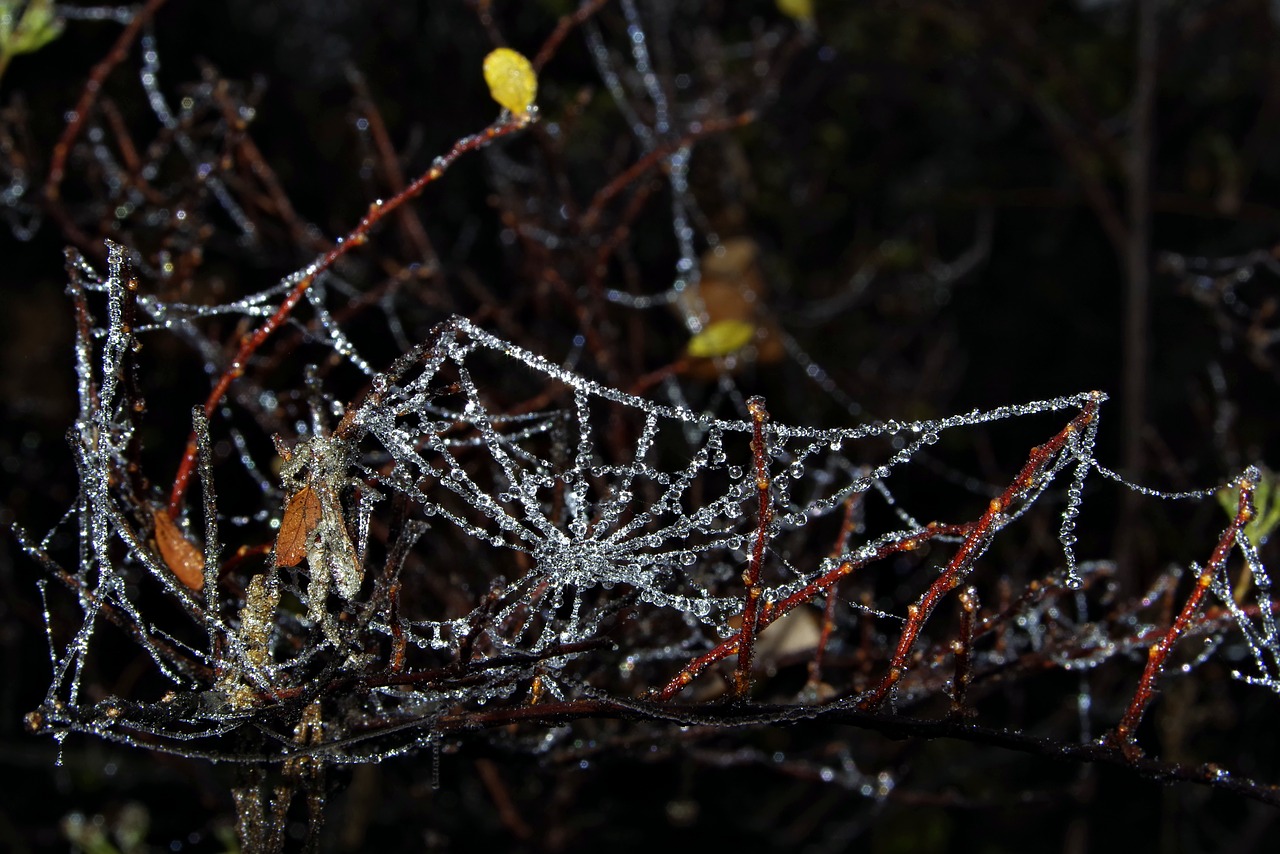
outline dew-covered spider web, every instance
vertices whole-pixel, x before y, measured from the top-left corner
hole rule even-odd
[[[886,656],[956,552],[970,555],[949,589],[983,578],[982,552],[1038,504],[1051,504],[1059,550],[1042,580],[973,632],[969,668],[996,671],[1023,655],[1081,673],[1147,648],[1158,629],[1141,605],[1090,614],[1113,569],[1106,561],[1075,560],[1076,528],[1090,472],[1114,478],[1093,453],[1102,395],[1089,393],[922,421],[889,421],[822,429],[764,419],[727,419],[646,399],[596,382],[455,317],[383,372],[347,407],[320,392],[310,438],[281,439],[283,484],[244,439],[218,455],[199,411],[201,498],[178,530],[190,551],[177,550],[157,518],[164,504],[136,475],[138,341],[170,330],[143,319],[172,317],[179,309],[137,297],[123,249],[115,247],[106,277],[74,259],[71,289],[82,318],[77,368],[82,406],[72,437],[81,476],[81,495],[62,523],[41,540],[22,535],[25,547],[73,597],[79,617],[68,622],[65,597],[45,589],[53,682],[31,725],[60,736],[76,731],[185,755],[251,762],[311,754],[338,763],[375,761],[433,743],[445,734],[544,703],[615,702],[628,709],[655,708],[663,686],[685,674],[692,690],[678,702],[714,699],[726,690],[714,666],[696,665],[741,639],[745,570],[760,549],[761,650],[792,613],[814,615],[845,574],[874,571],[928,540],[936,551],[913,569],[908,590],[843,606],[828,652],[848,654],[860,632],[874,659]],[[1010,481],[1007,504],[960,525],[921,521],[894,494],[922,454],[954,431],[1029,417],[1046,424],[1052,451]],[[1229,649],[1238,680],[1278,691],[1278,639],[1269,578],[1253,545],[1242,539],[1243,569],[1222,561],[1209,581],[1216,602],[1190,630],[1206,648],[1186,669]],[[941,650],[893,689],[904,705],[946,690],[950,662]],[[130,696],[103,695],[104,674],[139,652],[150,662],[150,681]],[[875,687],[865,673],[852,678],[830,663],[818,699],[855,704]],[[272,558],[291,523],[307,537],[306,558],[292,567]],[[849,524],[853,507],[879,501],[892,522],[879,531]],[[246,467],[261,480],[261,493],[230,498],[218,485]],[[290,520],[290,507],[304,489],[316,495],[316,521]],[[1148,604],[1177,587],[1184,572],[1171,569],[1147,597]],[[921,648],[946,650],[955,628],[920,635]],[[544,751],[567,735],[553,726],[523,745]],[[806,658],[817,643],[793,622],[785,632]],[[202,557],[203,586],[179,576],[194,553]],[[193,322],[251,305],[191,312]],[[1002,643],[985,647],[973,639],[999,628]],[[762,488],[770,511],[761,523]]]
[[[1270,476],[1251,468],[1223,487],[1172,493],[1133,484],[1103,464],[1098,446],[1106,395],[1088,392],[937,417],[876,419],[787,330],[858,309],[879,274],[872,264],[825,298],[774,310],[752,239],[720,236],[693,190],[694,156],[710,127],[738,128],[776,100],[792,30],[774,26],[741,43],[709,44],[682,37],[678,4],[622,1],[613,15],[583,21],[585,48],[630,146],[623,182],[604,184],[572,220],[558,190],[581,178],[567,169],[550,183],[536,149],[485,148],[507,248],[520,247],[534,273],[502,290],[440,272],[430,251],[408,261],[361,231],[345,267],[318,260],[253,295],[217,303],[160,298],[150,285],[176,274],[172,256],[108,243],[105,272],[70,250],[69,289],[77,318],[78,415],[70,433],[80,492],[61,522],[41,538],[18,531],[26,553],[40,564],[52,680],[29,725],[60,739],[79,732],[150,750],[242,763],[371,763],[480,732],[505,749],[545,755],[576,744],[575,720],[624,718],[656,745],[661,723],[768,723],[854,710],[970,721],[985,713],[974,699],[1034,683],[1039,673],[1069,674],[1068,712],[1042,724],[1061,745],[1090,744],[1117,722],[1153,649],[1178,646],[1154,671],[1165,680],[1225,671],[1235,687],[1280,695],[1280,634],[1272,585],[1259,553],[1278,505]],[[146,198],[124,175],[93,116],[80,155],[108,177],[108,191],[83,221],[113,220],[119,241],[191,247],[204,223],[229,220],[237,247],[254,245],[273,225],[221,157],[227,125],[196,119],[229,112],[250,123],[252,97],[206,80],[172,109],[162,88],[155,34],[141,34],[143,94],[174,148],[138,172],[152,181],[175,159],[199,178],[154,216],[131,216]],[[1223,538],[1178,555],[1140,591],[1123,590],[1120,568],[1084,529],[1112,524],[1089,513],[1106,490],[1140,492],[1161,508],[1207,505]],[[894,788],[893,775],[861,772],[848,745],[783,756],[737,744],[716,760],[789,769],[877,798]],[[223,397],[196,383],[176,432],[193,428],[198,452],[191,489],[177,489],[159,416],[189,384],[167,373],[184,352],[208,387],[232,378]],[[990,220],[979,224],[972,249],[904,278],[911,301],[945,305],[948,287],[980,265],[990,239]],[[640,277],[641,261],[610,259],[629,232],[654,232],[662,275]],[[1016,428],[981,469],[953,449],[1004,428]],[[265,347],[232,366],[235,342],[283,317]],[[309,256],[326,240],[290,212],[287,230]],[[776,366],[791,400],[754,397],[766,366]],[[694,352],[727,322],[745,334],[740,346]],[[832,427],[805,423],[806,394],[845,419]],[[703,67],[751,68],[712,82]],[[1178,623],[1188,588],[1205,594]]]

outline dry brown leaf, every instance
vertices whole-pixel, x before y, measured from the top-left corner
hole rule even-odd
[[[204,558],[201,550],[188,540],[164,508],[152,508],[156,545],[163,561],[183,584],[194,591],[201,591],[204,586]]]
[[[305,486],[290,497],[287,503],[277,538],[275,552],[275,566],[280,567],[291,567],[297,565],[306,555],[314,533],[321,522],[323,510],[320,498],[312,487]]]
[[[694,310],[700,300],[700,307],[705,313],[708,326],[731,321],[749,324],[754,328],[755,362],[759,364],[775,363],[785,357],[785,352],[776,322],[766,308],[767,288],[759,260],[760,252],[756,243],[748,237],[726,239],[717,249],[707,251],[701,258],[702,279],[697,288],[682,292],[681,301],[684,310]],[[706,381],[716,379],[720,369],[710,359],[694,361],[689,370],[691,376]]]

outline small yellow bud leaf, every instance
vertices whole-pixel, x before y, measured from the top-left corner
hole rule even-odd
[[[492,97],[503,107],[515,114],[526,114],[535,102],[537,91],[537,78],[530,61],[520,53],[508,48],[498,48],[487,55],[483,63],[483,72]]]
[[[697,358],[711,358],[729,355],[741,349],[751,342],[755,336],[756,328],[752,323],[740,320],[722,320],[710,324],[690,340],[687,346],[688,355]]]
[[[783,14],[801,23],[813,23],[814,16],[813,0],[776,0],[777,9]]]

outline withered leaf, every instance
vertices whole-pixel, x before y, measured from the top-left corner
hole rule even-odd
[[[751,238],[738,237],[725,240],[722,245],[705,253],[701,258],[702,278],[697,288],[691,288],[680,293],[679,304],[685,312],[704,313],[705,331],[713,333],[707,338],[698,337],[692,340],[687,355],[708,360],[703,362],[695,361],[689,368],[689,376],[708,382],[719,377],[721,368],[709,361],[711,357],[728,355],[749,342],[755,345],[755,361],[759,364],[771,364],[782,360],[786,354],[779,328],[768,309],[767,287],[760,262],[760,249]]]
[[[202,552],[184,536],[177,524],[173,521],[166,510],[162,508],[153,508],[152,513],[157,548],[164,562],[181,582],[193,591],[202,591],[204,584],[204,558]]]
[[[277,567],[291,567],[296,565],[306,556],[309,543],[322,518],[322,504],[320,498],[311,486],[306,486],[293,494],[288,500],[277,538],[275,552],[275,562]]]
[[[688,342],[686,351],[689,356],[697,358],[709,358],[731,355],[749,344],[756,335],[756,328],[752,323],[741,320],[728,319],[712,322],[706,326]]]

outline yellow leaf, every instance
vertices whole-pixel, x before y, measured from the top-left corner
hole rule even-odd
[[[752,323],[740,320],[723,320],[710,324],[690,340],[687,346],[688,355],[697,358],[710,358],[730,355],[744,347],[755,337],[756,329]]]
[[[533,105],[537,95],[537,79],[530,61],[521,54],[508,48],[498,48],[487,55],[483,63],[483,72],[492,97],[503,107],[515,114],[526,114]]]
[[[812,0],[776,0],[777,7],[781,13],[801,23],[811,23],[814,19],[814,10]]]

